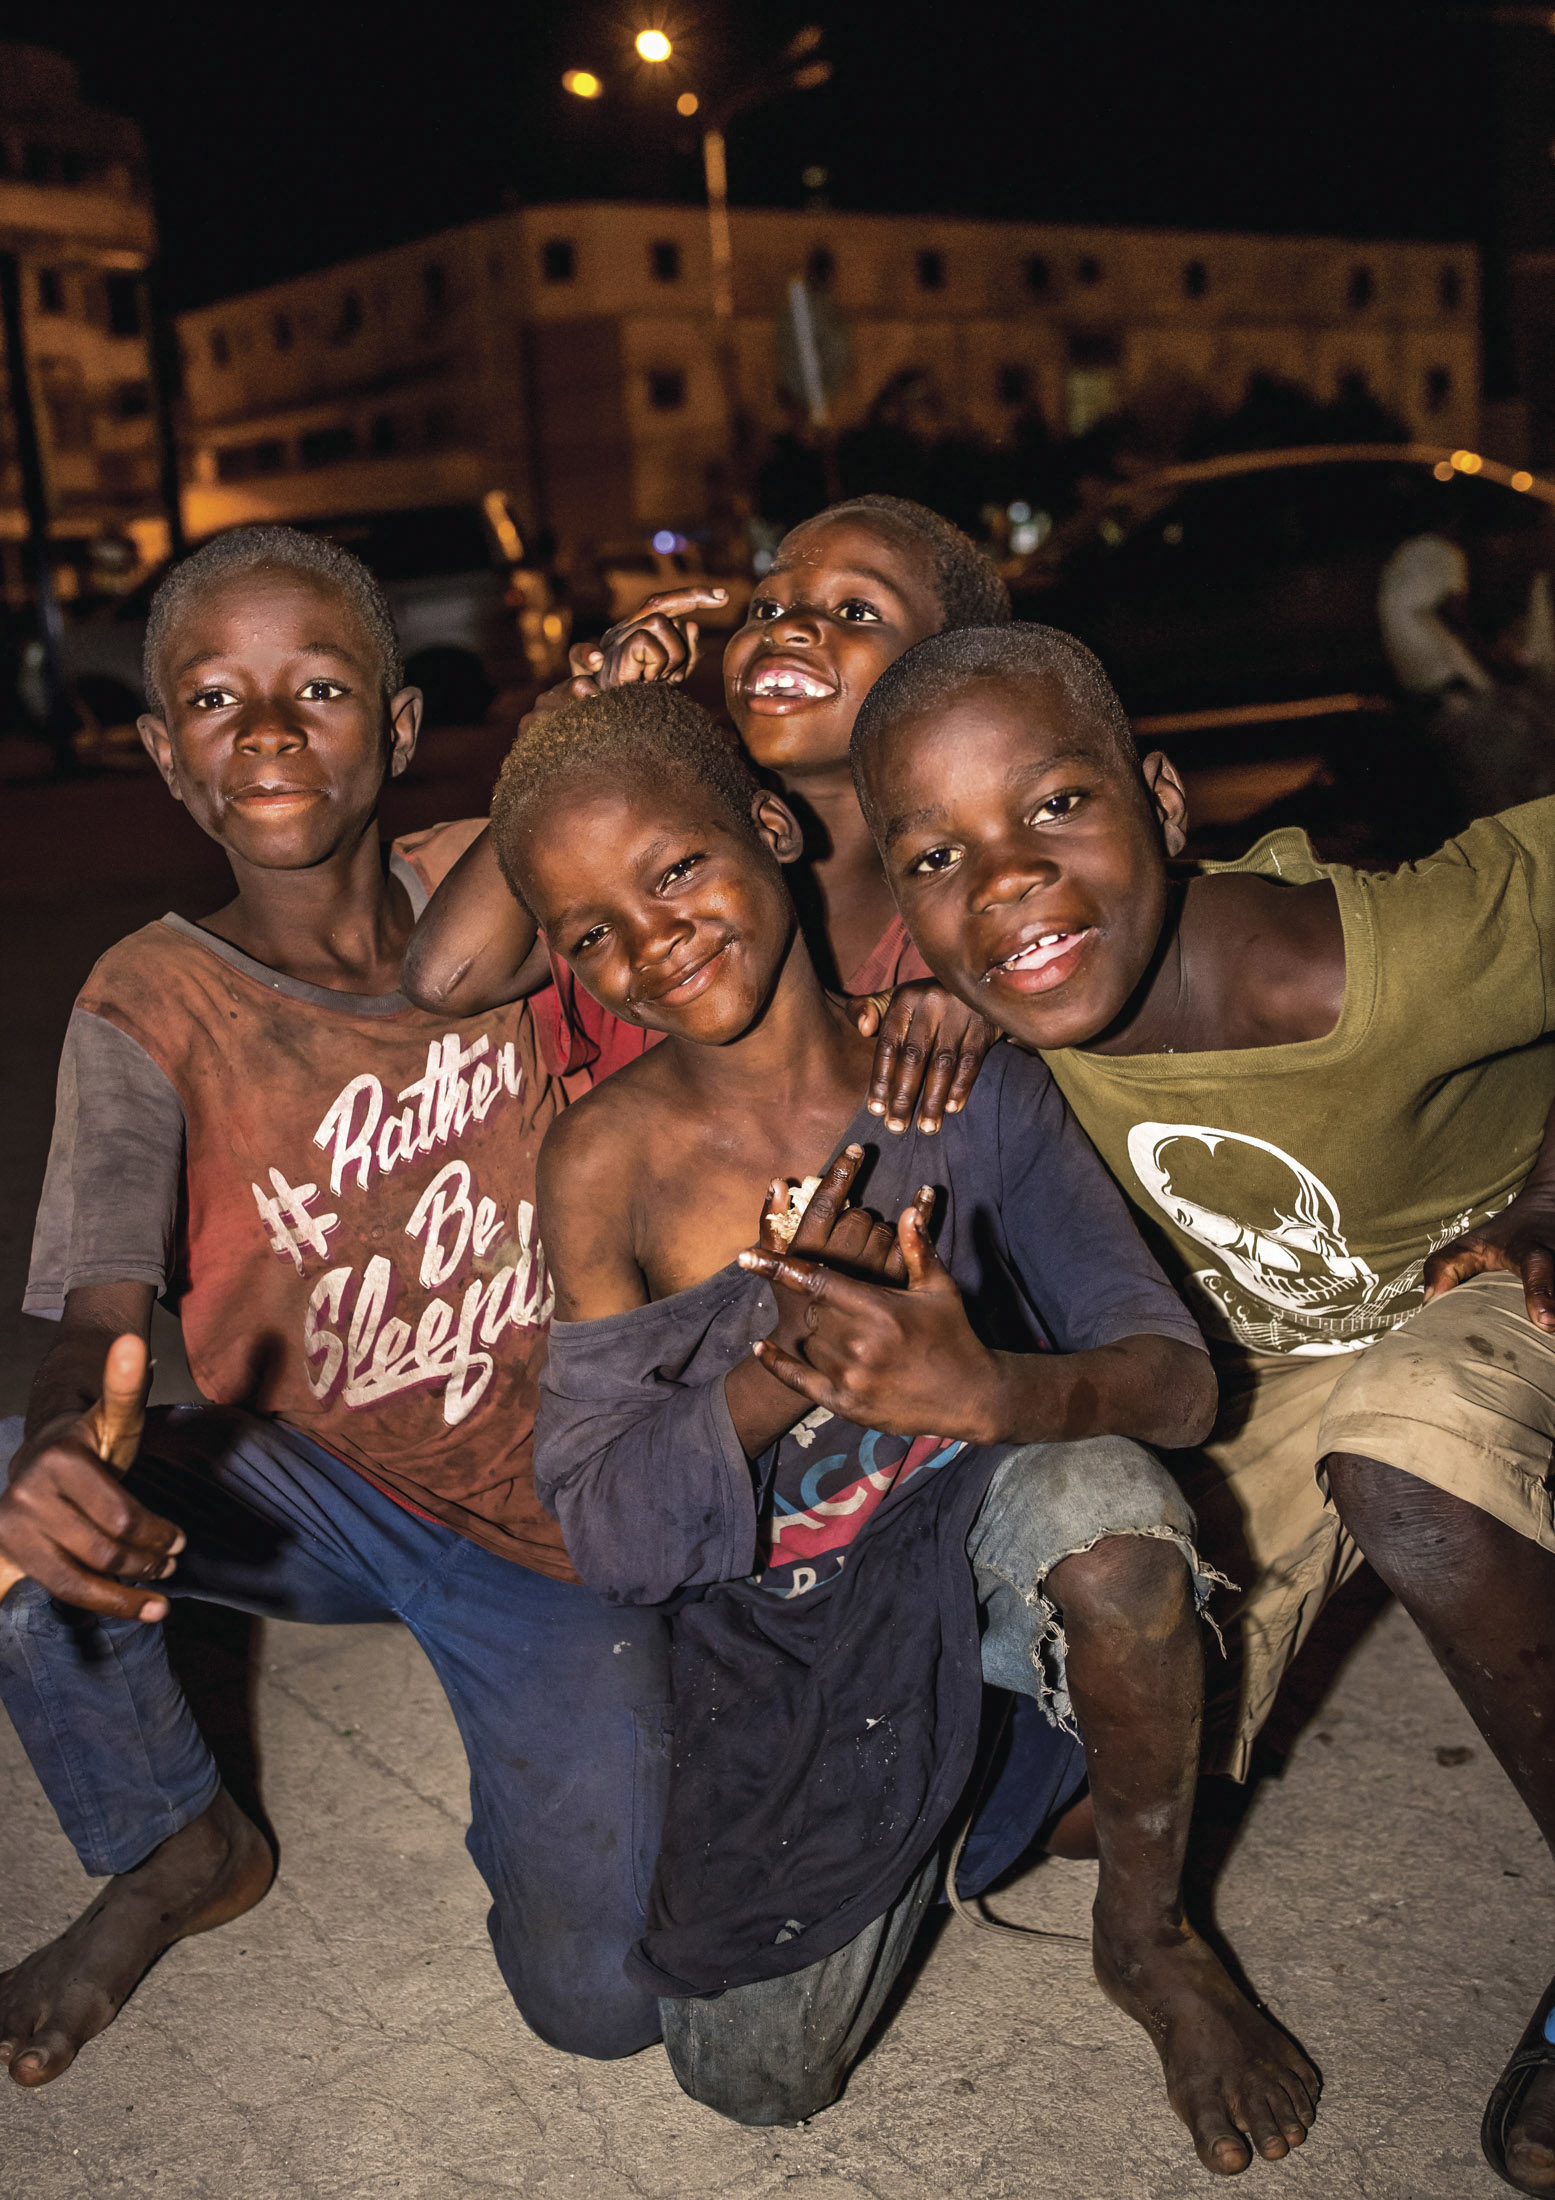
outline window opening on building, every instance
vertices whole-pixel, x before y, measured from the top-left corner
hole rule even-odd
[[[338,343],[349,341],[359,332],[363,324],[363,311],[361,297],[357,292],[351,290],[344,293],[340,300],[338,315],[334,332],[334,340]]]
[[[397,423],[394,415],[385,413],[374,416],[370,424],[369,443],[372,454],[378,456],[389,455],[397,450],[399,441]]]
[[[1093,255],[1085,255],[1078,262],[1076,268],[1076,277],[1079,282],[1088,286],[1094,286],[1102,280],[1104,271],[1101,261]]]
[[[549,282],[566,282],[575,279],[575,249],[572,240],[558,238],[546,241],[542,248],[542,271],[544,279]]]
[[[356,439],[350,426],[335,426],[308,431],[299,438],[299,454],[302,465],[309,468],[323,467],[353,457]]]
[[[151,410],[152,395],[149,382],[143,379],[120,382],[115,392],[114,410],[120,419],[133,419],[147,416]]]
[[[1034,296],[1047,296],[1052,287],[1052,270],[1047,258],[1039,254],[1027,256],[1024,269],[1026,287]]]
[[[50,147],[38,142],[27,142],[23,148],[22,172],[26,181],[44,183],[54,180],[54,167]]]
[[[1438,280],[1438,292],[1440,305],[1443,311],[1450,313],[1458,309],[1462,300],[1462,280],[1460,272],[1456,267],[1449,264],[1442,267]]]
[[[681,273],[681,252],[679,243],[674,240],[656,240],[649,245],[650,272],[656,281],[671,282],[679,280]]]
[[[681,409],[685,403],[685,376],[682,369],[651,369],[647,376],[649,405],[656,411],[669,411]]]
[[[54,268],[40,268],[37,273],[37,295],[38,309],[42,314],[63,315],[66,311],[65,289],[62,271]]]
[[[812,249],[806,263],[807,282],[812,289],[823,291],[831,288],[835,274],[835,262],[833,252],[823,244]]]
[[[232,482],[284,471],[287,448],[280,438],[270,437],[244,444],[230,445],[216,451],[216,470],[219,481]]]
[[[109,272],[105,285],[108,325],[110,333],[119,337],[138,337],[142,332],[142,313],[139,281],[134,275],[122,272]]]
[[[1351,310],[1364,309],[1372,303],[1375,295],[1375,284],[1372,270],[1366,265],[1358,265],[1351,269],[1348,283],[1347,298]]]
[[[1438,365],[1427,370],[1425,377],[1425,409],[1432,414],[1438,414],[1445,410],[1450,403],[1453,387],[1451,369]]]
[[[292,347],[294,336],[292,321],[289,315],[282,311],[277,311],[272,315],[271,330],[273,347],[278,351],[286,351]]]
[[[1186,263],[1183,270],[1183,289],[1185,296],[1191,299],[1203,298],[1208,288],[1208,272],[1205,262],[1199,258],[1193,258]]]
[[[945,287],[945,264],[943,254],[936,250],[924,250],[917,254],[917,280],[920,288],[926,290],[938,290]]]
[[[229,338],[225,329],[217,327],[210,330],[208,336],[208,344],[209,354],[213,365],[224,368],[230,363],[231,351]]]
[[[1018,406],[1027,404],[1031,393],[1030,372],[1024,364],[1010,363],[999,367],[996,378],[996,390],[999,401],[1005,405]]]

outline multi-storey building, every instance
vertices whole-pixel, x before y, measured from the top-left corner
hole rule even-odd
[[[132,123],[83,102],[73,66],[60,56],[26,46],[0,46],[0,249],[18,260],[24,336],[55,548],[65,590],[89,568],[91,544],[130,537],[141,559],[165,552],[168,528],[160,514],[157,445],[143,277],[155,250],[155,230],[140,134]],[[6,596],[25,600],[20,547],[27,531],[15,437],[0,411],[0,555]]]
[[[192,534],[250,516],[318,514],[506,490],[529,526],[552,530],[566,554],[699,524],[728,444],[728,408],[715,345],[706,221],[695,207],[584,203],[518,210],[187,314],[180,323],[190,443],[186,512]],[[779,323],[794,276],[824,294],[852,357],[832,413],[846,427],[900,377],[916,385],[944,427],[999,438],[1034,404],[1059,432],[1072,432],[1170,382],[1230,406],[1259,370],[1290,379],[1327,398],[1357,379],[1426,441],[1472,443],[1479,408],[1478,266],[1472,245],[1167,232],[816,211],[734,213],[735,339],[742,406],[762,433],[797,416],[781,387]]]

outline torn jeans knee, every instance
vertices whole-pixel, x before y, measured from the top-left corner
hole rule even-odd
[[[1202,1561],[1196,1547],[1194,1516],[1177,1484],[1153,1454],[1129,1439],[1107,1436],[1072,1442],[1025,1446],[1009,1455],[995,1474],[967,1541],[983,1625],[982,1666],[986,1683],[1035,1698],[1053,1724],[1073,1735],[1076,1731],[1065,1671],[1066,1643],[1058,1608],[1043,1590],[1054,1566],[1112,1536],[1131,1535],[1170,1541],[1180,1550],[1191,1574],[1197,1610],[1215,1626],[1205,1607],[1213,1587],[1233,1585]]]

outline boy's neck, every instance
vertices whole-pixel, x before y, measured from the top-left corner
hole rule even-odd
[[[869,956],[897,912],[877,848],[862,813],[849,766],[779,775],[784,794],[793,800],[806,836],[805,878],[794,881],[808,931],[827,979],[842,988],[848,975]]]
[[[1335,891],[1329,879],[1294,887],[1249,875],[1229,873],[1173,884],[1153,958],[1121,1016],[1085,1050],[1122,1056],[1250,1050],[1325,1038],[1338,1023],[1347,977],[1343,924]]]
[[[301,870],[259,868],[228,852],[238,889],[236,899],[202,920],[202,926],[263,965],[298,981],[341,992],[383,996],[398,990],[400,965],[414,921],[408,895],[386,872],[375,817],[368,819],[355,839],[335,850],[324,862]]]

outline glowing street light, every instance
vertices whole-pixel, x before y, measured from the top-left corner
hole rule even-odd
[[[598,98],[603,90],[602,82],[597,76],[586,70],[568,69],[562,77],[563,89],[581,99],[590,100]]]
[[[698,111],[700,101],[695,93],[687,91],[679,95],[676,102],[676,112],[687,119]]]
[[[663,63],[670,58],[673,50],[671,41],[662,30],[649,28],[638,33],[635,40],[635,50],[643,61],[654,64]]]

